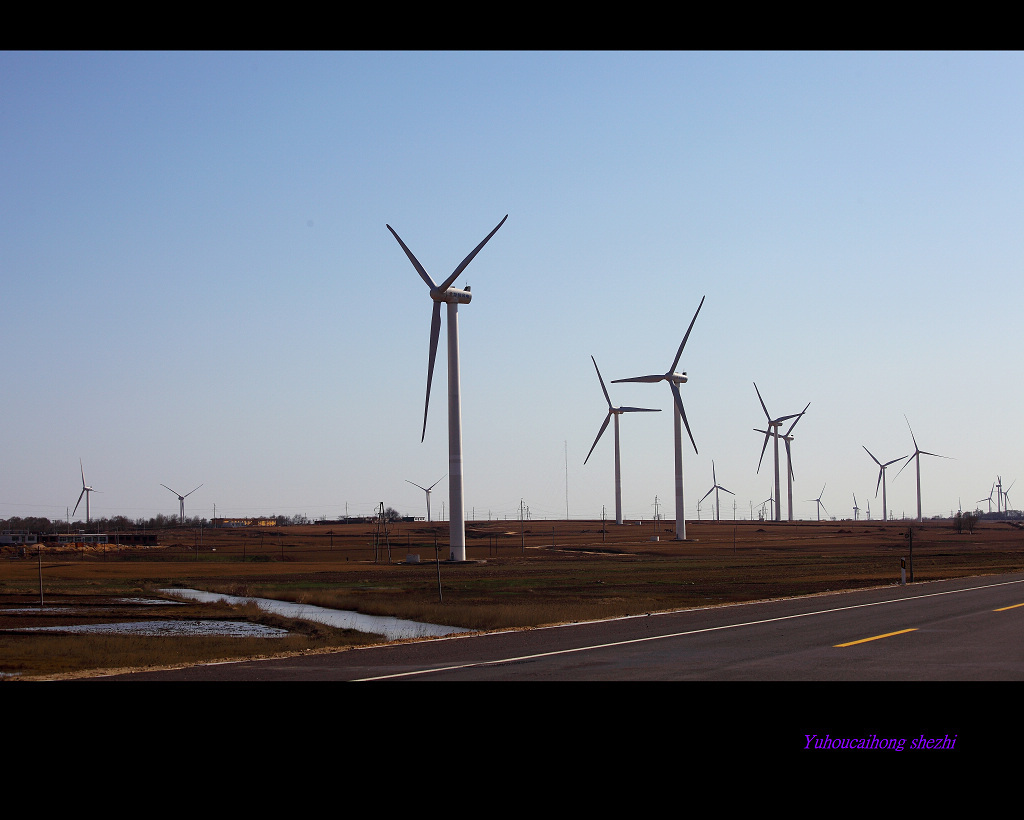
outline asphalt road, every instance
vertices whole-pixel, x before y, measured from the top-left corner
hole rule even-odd
[[[708,681],[1024,681],[1024,573],[908,585],[649,615],[573,625],[436,639],[285,659],[198,666],[177,670],[113,676],[94,680],[171,681]]]

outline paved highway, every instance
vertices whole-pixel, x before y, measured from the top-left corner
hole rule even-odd
[[[99,680],[230,681],[1021,681],[1024,677],[1024,573],[899,586],[657,614],[565,626],[447,638],[358,649],[322,655],[193,667],[177,670],[113,676]]]

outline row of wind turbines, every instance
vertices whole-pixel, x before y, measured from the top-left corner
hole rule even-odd
[[[432,310],[423,424],[421,442],[425,439],[433,371],[440,333],[442,304],[446,305],[448,372],[449,498],[450,514],[449,561],[465,561],[465,508],[464,501],[459,354],[458,308],[471,302],[472,296],[468,283],[461,289],[453,287],[454,282],[508,218],[507,214],[440,285],[436,283],[393,228],[386,225],[428,288],[433,305]],[[635,382],[650,383],[667,382],[673,398],[675,490],[676,514],[675,538],[686,540],[684,502],[682,428],[686,429],[695,453],[697,449],[684,409],[679,386],[687,382],[687,372],[677,370],[682,353],[704,302],[703,297],[679,346],[671,366],[666,372],[613,380],[612,383]],[[798,413],[772,417],[755,383],[755,390],[766,417],[766,429],[754,429],[765,436],[758,468],[758,473],[770,438],[774,443],[774,520],[782,520],[781,500],[780,438],[786,449],[788,512],[789,520],[793,520],[791,443],[793,430],[811,404]],[[614,406],[595,358],[591,356],[608,408],[604,421],[585,460],[586,464],[610,422],[614,419],[615,449],[614,455],[616,522],[622,524],[620,440],[619,416],[633,412],[661,412],[657,409],[627,406]],[[920,450],[911,430],[914,446],[913,454],[882,463],[864,448],[880,468],[878,484],[882,490],[883,518],[887,517],[885,469],[906,458],[900,473],[913,460],[917,464],[917,518],[921,521],[920,455],[948,457]],[[719,492],[730,492],[719,484],[712,463],[714,484],[704,498],[715,492],[716,516],[719,512]],[[428,521],[430,517],[430,492],[438,482],[426,488],[407,480],[426,492]],[[824,488],[816,500],[820,519]],[[791,422],[785,433],[780,433],[783,423]],[[855,514],[859,511],[854,496]]]
[[[91,522],[90,498],[91,493],[100,491],[87,484],[84,475],[84,466],[80,458],[80,465],[82,485],[82,489],[75,506],[71,514],[76,514],[83,497],[85,498],[86,522],[87,524]],[[176,495],[179,501],[179,507],[180,523],[184,523],[184,502],[187,497],[203,486],[203,483],[191,491],[183,495],[161,483],[161,485]]]

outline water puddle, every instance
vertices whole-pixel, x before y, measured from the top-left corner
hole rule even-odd
[[[443,636],[474,631],[465,628],[423,623],[386,616],[374,616],[356,612],[331,609],[312,605],[267,599],[235,596],[183,588],[169,588],[159,590],[164,593],[201,602],[225,601],[230,604],[254,603],[263,610],[286,617],[313,621],[337,628],[350,629],[383,636],[388,640]]]
[[[56,632],[70,634],[110,634],[154,637],[183,636],[187,637],[206,636],[275,638],[288,635],[288,630],[244,622],[230,622],[214,620],[186,620],[182,621],[163,621],[108,623],[38,627],[26,627],[16,631],[23,632]]]

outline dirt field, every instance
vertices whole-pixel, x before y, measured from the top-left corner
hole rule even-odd
[[[115,545],[69,548],[5,549],[0,560],[0,676],[22,678],[85,674],[98,668],[174,665],[220,658],[330,650],[374,640],[364,635],[272,619],[252,607],[213,609],[127,604],[125,598],[160,598],[159,588],[182,586],[236,594],[276,598],[479,629],[502,629],[898,583],[902,558],[916,581],[1024,570],[1024,533],[1015,522],[983,522],[972,533],[957,533],[951,521],[925,523],[865,521],[771,523],[755,521],[687,522],[687,542],[673,541],[673,523],[664,521],[602,526],[601,521],[468,522],[466,563],[447,563],[447,523],[396,523],[386,535],[362,524],[235,530],[171,530],[159,533],[157,547],[119,548]],[[294,630],[287,646],[272,639],[83,637],[24,631],[31,626],[157,618],[210,617],[258,622]]]

